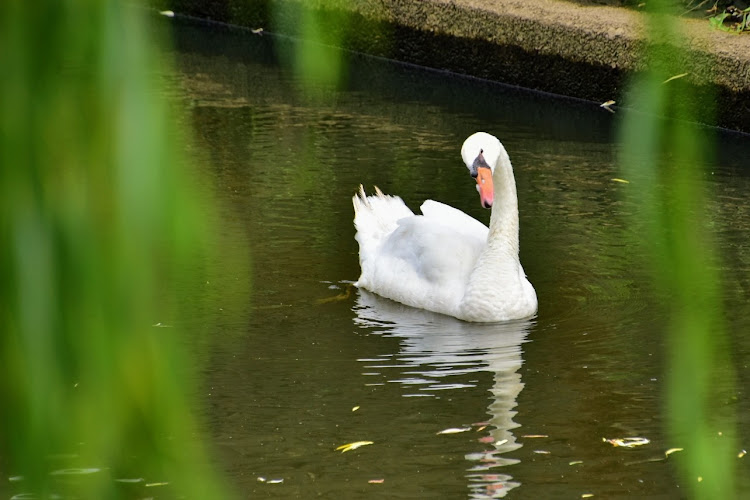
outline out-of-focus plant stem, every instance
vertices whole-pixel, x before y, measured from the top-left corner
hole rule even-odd
[[[708,226],[707,208],[711,193],[704,192],[699,181],[703,167],[713,154],[710,133],[690,123],[713,113],[710,100],[698,100],[685,80],[669,80],[671,76],[682,73],[681,61],[687,56],[676,49],[674,43],[680,35],[672,17],[654,14],[650,18],[648,27],[652,45],[647,54],[650,70],[636,78],[630,89],[629,98],[640,102],[637,108],[651,110],[648,114],[631,112],[625,118],[622,129],[622,174],[630,180],[631,198],[641,212],[633,222],[644,226],[644,242],[648,246],[655,282],[662,296],[668,297],[668,330],[665,405],[667,432],[671,446],[684,448],[685,452],[670,459],[676,462],[688,494],[694,498],[735,498],[734,474],[736,457],[734,436],[736,421],[732,408],[726,404],[734,386],[734,373],[727,349],[726,328],[718,272],[720,257]],[[666,121],[660,117],[669,106],[678,118]]]
[[[142,478],[140,489],[147,483],[167,483],[158,495],[194,498],[225,498],[227,493],[212,473],[188,396],[191,380],[180,328],[158,328],[180,317],[182,298],[176,280],[198,280],[207,253],[205,204],[198,205],[195,184],[156,75],[165,68],[142,18],[144,11],[115,2],[37,1],[7,0],[0,3],[0,169],[0,331],[0,448],[4,487],[13,475],[13,493],[31,494],[38,498],[67,493],[78,498],[110,498],[124,495],[117,478]],[[86,475],[53,474],[58,471],[88,470]]]

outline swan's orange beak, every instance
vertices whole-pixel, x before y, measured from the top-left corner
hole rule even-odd
[[[484,208],[491,208],[494,200],[494,189],[491,168],[481,167],[477,169],[477,175],[476,179],[477,183],[477,188],[480,195],[480,202]]]

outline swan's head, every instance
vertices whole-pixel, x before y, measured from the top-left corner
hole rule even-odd
[[[500,157],[503,148],[500,142],[496,137],[484,132],[477,132],[466,139],[462,147],[461,154],[464,162],[477,183],[477,190],[480,195],[480,201],[483,207],[488,208],[492,206],[494,199],[493,173]]]

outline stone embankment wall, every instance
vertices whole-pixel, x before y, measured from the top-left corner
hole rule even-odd
[[[648,50],[647,22],[644,14],[622,8],[579,4],[554,0],[153,0],[159,8],[169,8],[178,13],[302,37],[301,9],[307,9],[309,14],[326,21],[326,32],[319,35],[324,41],[352,50],[539,90],[600,102],[613,100],[628,107],[625,89],[630,76],[647,68]],[[679,54],[668,71],[674,75],[687,73],[680,84],[694,86],[694,96],[710,95],[717,103],[715,116],[705,115],[704,122],[750,133],[750,33],[739,35],[712,29],[706,19],[676,19],[683,37],[676,43]]]

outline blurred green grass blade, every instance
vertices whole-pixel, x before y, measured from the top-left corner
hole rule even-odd
[[[641,213],[631,222],[644,227],[643,240],[651,257],[650,268],[662,296],[669,297],[667,334],[668,342],[665,406],[667,433],[672,445],[686,449],[675,460],[691,498],[736,498],[734,475],[736,467],[735,438],[736,416],[728,402],[734,390],[734,370],[727,349],[727,335],[718,273],[720,256],[709,228],[710,216],[708,210],[711,193],[705,192],[701,178],[704,166],[713,156],[711,133],[690,123],[713,113],[713,101],[707,97],[700,99],[682,78],[663,83],[672,75],[680,73],[680,62],[686,56],[673,44],[680,38],[673,19],[662,15],[652,15],[647,26],[653,43],[647,55],[651,70],[634,78],[627,95],[637,108],[650,110],[649,114],[633,112],[627,114],[621,129],[623,177],[630,179],[639,189],[629,190]],[[669,106],[676,115],[674,120],[661,119]]]
[[[0,88],[0,263],[2,272],[0,316],[3,334],[0,340],[0,401],[2,469],[7,475],[23,475],[18,491],[45,497],[68,487],[74,497],[107,498],[122,496],[114,478],[130,475],[168,482],[175,497],[224,498],[228,493],[211,471],[191,402],[189,363],[184,350],[184,328],[154,328],[154,323],[181,317],[180,307],[194,299],[181,292],[177,281],[200,282],[209,253],[208,202],[199,197],[194,174],[183,156],[175,120],[162,97],[157,76],[166,63],[153,49],[154,41],[141,16],[145,12],[116,2],[37,1],[9,0],[0,4],[0,64],[5,69]],[[101,471],[71,483],[61,483],[52,471],[75,465]],[[63,455],[75,463],[58,463],[52,457]]]

